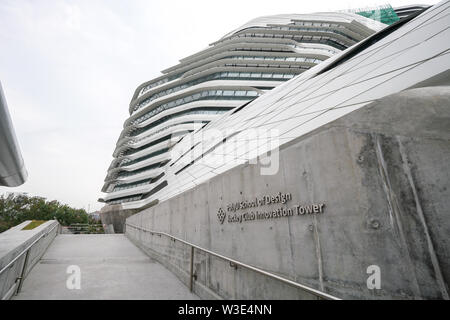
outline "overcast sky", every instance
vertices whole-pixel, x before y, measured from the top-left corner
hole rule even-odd
[[[138,85],[159,75],[160,71],[177,63],[179,59],[201,50],[230,31],[258,16],[285,13],[306,13],[339,10],[384,4],[388,1],[336,1],[324,0],[308,1],[292,0],[250,1],[236,0],[208,1],[182,0],[178,1],[110,0],[63,1],[59,0],[0,0],[0,77],[29,176],[25,184],[17,188],[0,187],[0,194],[6,192],[23,192],[61,201],[78,208],[100,209],[103,205],[97,202],[119,133],[128,114],[128,106],[134,90]],[[394,7],[416,2],[395,0],[389,3]],[[420,3],[433,4],[438,1],[420,0]]]

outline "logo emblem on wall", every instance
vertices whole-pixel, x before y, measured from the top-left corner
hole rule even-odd
[[[217,215],[218,218],[220,223],[223,224],[224,220],[225,220],[226,214],[222,208],[219,208]]]

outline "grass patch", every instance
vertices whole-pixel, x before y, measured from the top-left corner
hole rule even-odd
[[[46,220],[32,220],[30,223],[23,228],[21,229],[24,230],[31,230],[37,227],[46,222]]]

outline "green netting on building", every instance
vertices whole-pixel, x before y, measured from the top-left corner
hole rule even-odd
[[[399,20],[399,18],[396,13],[390,5],[383,5],[385,6],[380,6],[375,8],[359,9],[354,10],[354,13],[358,14],[365,17],[369,18],[373,20],[382,22],[382,23],[390,25]]]

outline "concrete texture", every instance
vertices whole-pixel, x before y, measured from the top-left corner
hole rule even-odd
[[[43,234],[48,234],[37,242],[30,250],[25,276],[27,275],[44,253],[56,235],[58,227],[52,229],[58,222],[54,220],[50,220],[31,230],[21,230],[32,221],[28,220],[0,234],[0,271],[19,255],[32,243]],[[0,299],[9,299],[17,287],[18,283],[17,279],[21,274],[25,259],[25,253],[7,269],[0,274]]]
[[[203,247],[345,299],[448,299],[450,276],[450,219],[449,215],[450,199],[450,87],[430,87],[403,91],[386,97],[282,146],[280,153],[280,169],[276,175],[261,176],[260,165],[241,165],[164,202],[128,218],[126,222],[146,228],[169,233]],[[226,262],[198,253],[194,264],[196,273],[195,292],[202,297],[218,296],[235,299],[291,299],[306,298],[303,293],[239,268],[235,269]],[[325,203],[324,214],[297,216],[248,222],[220,224],[217,217],[218,208],[226,208],[227,204],[280,192],[292,192],[292,204]],[[186,284],[189,267],[189,248],[166,238],[152,235],[127,226],[126,235],[134,242],[173,271]],[[381,289],[367,288],[367,268],[372,265],[380,266],[381,273]]]
[[[126,218],[136,213],[140,210],[133,209],[123,210],[121,204],[117,204],[119,205],[114,205],[106,206],[101,209],[100,214],[101,220],[104,227],[105,233],[111,234],[118,233],[124,233],[124,227]]]
[[[30,273],[24,283],[21,293],[14,299],[198,299],[196,295],[189,292],[188,288],[164,267],[147,256],[135,246],[123,235],[58,235],[41,260]],[[81,272],[81,288],[69,290],[65,283],[71,274],[65,273],[70,265],[79,265]]]

